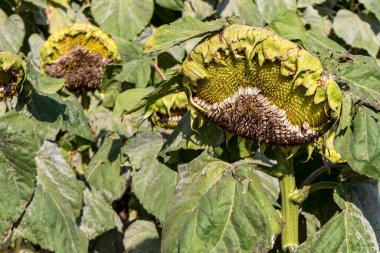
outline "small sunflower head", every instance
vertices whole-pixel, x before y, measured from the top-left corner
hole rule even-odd
[[[338,117],[340,109],[342,94],[337,84],[329,74],[324,72],[320,61],[314,56],[297,44],[282,38],[269,30],[241,25],[231,25],[219,33],[206,39],[195,47],[182,64],[180,71],[190,80],[191,102],[208,118],[227,130],[247,138],[256,140],[261,143],[283,146],[303,144],[308,142],[324,133],[332,121]]]
[[[26,75],[26,65],[20,56],[9,52],[0,52],[0,101],[4,100],[18,94],[22,88],[22,85],[25,79]]]
[[[64,28],[53,33],[44,44],[41,50],[40,62],[43,70],[47,75],[58,78],[64,78],[68,89],[71,90],[92,90],[98,88],[100,85],[106,65],[116,59],[120,58],[115,42],[97,27],[89,24],[75,24],[69,27]]]
[[[146,113],[153,124],[162,128],[170,129],[174,129],[177,125],[177,123],[181,120],[183,115],[187,112],[188,100],[184,92],[180,92],[171,94],[170,94],[158,100],[147,108],[147,113]]]

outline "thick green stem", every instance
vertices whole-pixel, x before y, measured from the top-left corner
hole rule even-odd
[[[298,204],[297,204],[291,200],[290,196],[296,189],[295,179],[293,166],[293,162],[292,158],[286,160],[286,156],[281,150],[277,150],[276,155],[277,156],[278,168],[283,171],[283,176],[279,180],[280,185],[281,195],[282,216],[285,222],[282,232],[282,247],[284,251],[289,250],[290,252],[294,252],[298,245]]]

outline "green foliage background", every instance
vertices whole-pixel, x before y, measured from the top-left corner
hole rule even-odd
[[[20,95],[0,104],[0,252],[26,251],[31,252],[220,252],[281,252],[278,238],[281,228],[279,193],[275,164],[270,153],[261,153],[257,144],[226,133],[211,123],[199,124],[201,120],[189,111],[172,132],[152,126],[144,116],[144,105],[152,103],[158,98],[182,88],[182,80],[171,75],[187,54],[205,34],[219,30],[233,21],[255,26],[266,26],[285,38],[297,42],[320,58],[326,70],[334,75],[344,94],[340,121],[334,126],[335,135],[324,137],[324,146],[316,148],[309,159],[307,150],[301,149],[294,156],[298,186],[311,183],[309,174],[318,171],[312,182],[330,181],[337,184],[335,190],[322,190],[312,194],[302,204],[300,219],[300,246],[297,252],[379,252],[380,230],[380,82],[380,0],[119,0],[0,0],[0,50],[18,53],[27,61],[27,79]],[[116,41],[122,60],[107,67],[100,89],[94,92],[72,94],[64,88],[64,80],[47,77],[39,72],[39,54],[41,46],[52,32],[74,23],[91,23],[98,26]],[[143,51],[145,43],[153,35],[153,43]],[[141,109],[125,115],[139,104]],[[161,70],[168,80],[164,82]]]

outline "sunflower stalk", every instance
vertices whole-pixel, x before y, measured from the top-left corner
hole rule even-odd
[[[283,170],[283,176],[279,179],[281,195],[281,212],[285,223],[282,232],[282,247],[284,251],[289,250],[289,252],[294,252],[298,245],[298,204],[294,202],[291,198],[292,193],[297,190],[295,182],[295,177],[292,158],[287,159],[287,156],[280,150],[276,151],[276,157],[278,165],[278,169]]]
[[[319,59],[298,45],[282,38],[267,29],[240,25],[230,25],[219,33],[207,38],[195,47],[182,64],[178,72],[184,75],[190,82],[190,91],[191,103],[208,119],[216,123],[220,127],[225,129],[244,138],[254,140],[269,147],[274,147],[278,165],[278,176],[281,190],[282,208],[281,212],[285,223],[282,233],[282,246],[285,251],[294,252],[298,246],[298,204],[291,198],[298,192],[302,199],[302,192],[296,189],[293,161],[289,156],[287,150],[292,154],[295,146],[304,145],[311,142],[325,133],[339,116],[342,98],[342,94],[332,75],[324,71],[322,64]]]

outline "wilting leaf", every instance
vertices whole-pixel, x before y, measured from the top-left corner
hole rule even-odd
[[[145,209],[150,213],[154,215],[162,222],[164,221],[170,197],[173,195],[174,190],[177,180],[177,173],[158,161],[157,159],[157,155],[164,142],[161,134],[154,132],[142,132],[129,139],[124,149],[128,156],[133,167],[139,169],[132,178],[132,183],[135,194]]]
[[[203,20],[215,13],[214,7],[216,2],[216,0],[185,0],[184,3],[184,7],[182,12],[182,16],[185,17],[190,16],[196,18],[200,20]]]
[[[351,55],[347,53],[343,53],[331,51],[322,51],[319,56],[324,66],[328,71],[336,76],[335,78],[344,88],[343,84],[347,84],[352,96],[355,101],[374,108],[380,111],[380,84],[380,68],[372,57],[356,55]]]
[[[327,0],[298,0],[297,2],[297,6],[300,8],[306,7],[310,5],[317,4],[319,4],[324,2]]]
[[[359,107],[352,123],[352,127],[349,127],[339,133],[335,138],[334,144],[337,150],[345,160],[347,160],[352,169],[360,174],[364,174],[377,179],[380,179],[380,135],[379,120],[374,113],[370,109],[363,107]]]
[[[70,131],[75,134],[88,140],[92,140],[91,131],[89,127],[81,105],[77,99],[73,94],[67,92],[64,97],[57,94],[42,94],[33,90],[31,96],[31,100],[28,105],[28,109],[31,115],[40,122],[44,122],[51,127],[56,129],[60,129],[64,131]]]
[[[29,116],[24,113],[13,111],[3,114],[0,118],[0,122],[1,122],[9,126],[11,126],[24,135],[33,134],[41,140],[55,140],[57,134],[58,134],[59,130],[51,127]]]
[[[100,192],[94,192],[87,189],[84,192],[84,205],[80,228],[86,235],[88,239],[93,239],[102,234],[116,227],[121,231],[123,225],[119,217],[112,208],[107,200],[103,196]]]
[[[152,37],[147,41],[145,48],[145,52],[165,51],[172,47],[185,41],[192,38],[201,36],[207,33],[214,31],[219,30],[228,25],[228,23],[225,19],[221,19],[213,21],[207,22],[203,22],[197,19],[190,17],[186,17],[177,20],[169,25],[163,25],[158,28],[154,33]]]
[[[191,112],[187,112],[179,122],[177,126],[165,142],[163,147],[160,153],[160,156],[164,157],[167,155],[177,151],[181,149],[193,149],[197,150],[201,149],[205,149],[210,146],[219,146],[224,140],[224,132],[213,123],[208,121],[204,125],[198,129],[194,129],[194,126],[191,126]]]
[[[0,35],[1,33],[0,42],[0,51],[7,51],[18,52],[22,45],[25,34],[25,28],[24,23],[22,19],[19,15],[15,14],[8,17],[0,8]]]
[[[262,26],[263,22],[262,17],[254,1],[248,0],[224,0],[219,3],[217,7],[217,11],[219,12],[222,17],[228,17],[233,15],[234,14],[238,16],[245,24],[249,25],[258,26]]]
[[[14,223],[18,220],[32,196],[34,191],[34,182],[36,174],[36,165],[34,159],[34,157],[38,149],[38,142],[31,133],[28,133],[18,130],[12,128],[18,125],[8,124],[2,121],[0,124],[0,196],[0,244]]]
[[[161,6],[169,9],[177,11],[181,11],[183,7],[183,0],[156,0],[156,3]]]
[[[150,77],[151,72],[150,61],[146,59],[140,59],[136,60],[133,60],[125,64],[123,64],[123,67],[121,73],[114,78],[119,81],[124,81],[135,84],[136,88],[144,88],[148,84]]]
[[[282,1],[276,0],[255,0],[256,4],[258,7],[259,11],[263,17],[264,21],[268,22],[266,23],[271,23],[278,16],[284,12],[289,10],[294,12],[297,10],[296,1],[297,0],[280,0]]]
[[[45,142],[38,152],[36,157],[37,171],[37,181],[34,196],[26,211],[22,220],[16,232],[16,234],[44,248],[58,253],[75,252],[87,252],[88,242],[84,233],[76,226],[76,220],[80,214],[82,203],[82,193],[84,189],[84,184],[76,179],[75,173],[63,158],[56,144]]]
[[[137,105],[145,96],[149,94],[153,90],[150,88],[136,88],[134,89],[130,89],[123,92],[119,94],[116,100],[115,105],[113,112],[113,115],[118,116],[122,115],[124,113],[122,112],[127,112],[129,111]]]
[[[123,144],[123,140],[115,133],[107,138],[96,154],[93,156],[84,173],[85,177],[91,188],[97,191],[105,195],[109,204],[110,203],[115,200],[121,197],[125,190],[126,186],[126,177],[121,172],[121,148]]]
[[[60,79],[51,77],[44,75],[36,70],[30,61],[29,61],[27,65],[27,79],[38,92],[48,94],[53,94],[57,92],[58,90],[62,89],[65,83],[64,79]]]
[[[377,53],[379,49],[380,42],[371,28],[370,24],[367,23],[360,19],[358,15],[347,10],[342,9],[338,11],[333,23],[333,27],[336,34],[344,40],[345,42],[353,47],[363,48],[366,49],[371,56],[376,57]],[[351,24],[350,25],[348,30],[347,24]]]
[[[109,33],[113,36],[128,40],[133,38],[140,33],[149,22],[153,14],[154,4],[154,0],[93,0],[91,3],[91,12],[96,21],[105,32]]]
[[[236,168],[225,162],[211,157],[205,152],[200,156],[189,163],[179,167],[180,178],[165,221],[163,231],[162,252],[180,252],[184,251],[199,252],[256,252],[269,250],[273,245],[276,236],[280,231],[279,219],[278,214],[273,207],[270,200],[262,189],[259,180],[252,170],[242,165]]]
[[[359,0],[358,2],[363,4],[366,9],[371,12],[375,14],[378,20],[380,20],[380,4],[378,0]]]
[[[125,253],[160,253],[160,239],[156,228],[154,223],[149,221],[141,220],[137,220],[130,225],[127,229],[124,236],[124,241]]]
[[[331,252],[343,252],[347,253],[352,252],[360,252],[377,253],[379,250],[374,232],[368,221],[365,218],[362,213],[356,206],[349,202],[346,202],[335,194],[336,201],[343,211],[329,220],[316,234],[315,236],[308,239],[298,248],[297,253],[310,252],[320,253]]]

